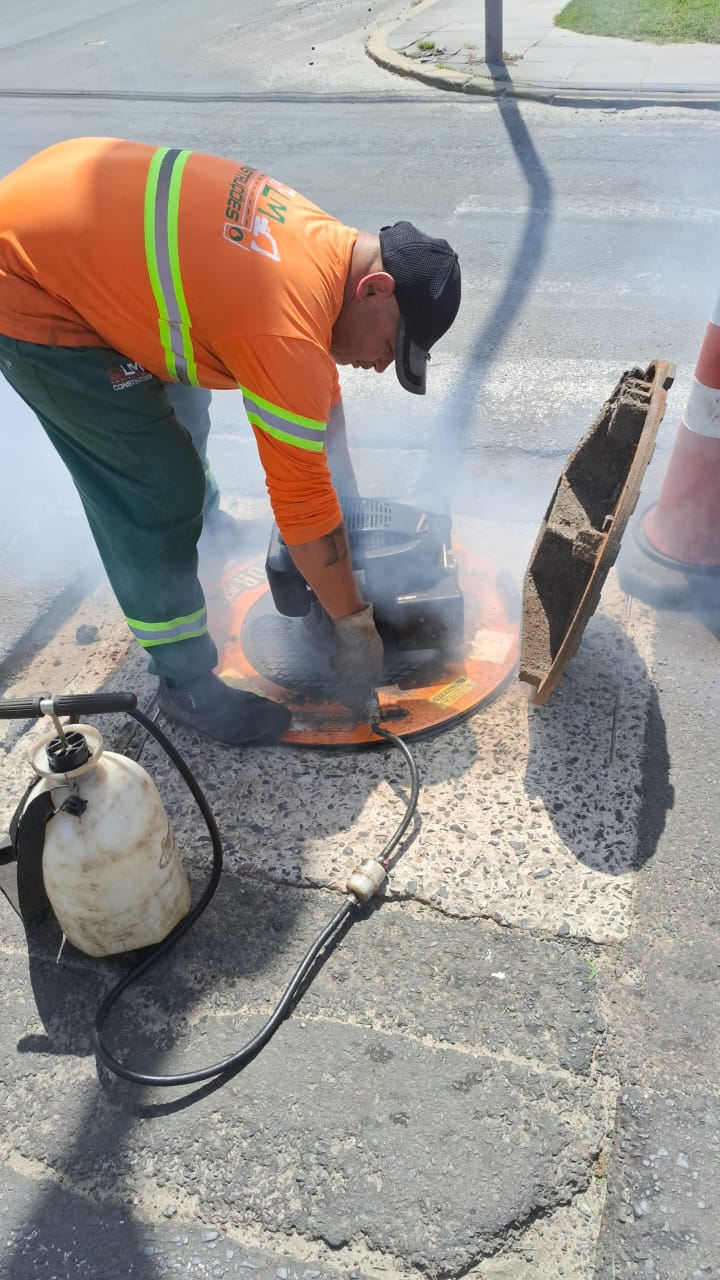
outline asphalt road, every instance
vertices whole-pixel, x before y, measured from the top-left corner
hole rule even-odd
[[[471,901],[466,920],[410,889],[348,940],[340,972],[370,971],[379,953],[391,974],[360,995],[324,974],[305,1023],[294,1017],[285,1044],[226,1093],[166,1116],[123,1090],[97,1091],[83,1026],[108,974],[73,960],[75,991],[58,987],[45,940],[31,940],[30,991],[24,935],[4,921],[8,1005],[1,1059],[18,1137],[6,1128],[0,1207],[7,1228],[2,1280],[111,1276],[288,1276],[467,1274],[521,1280],[526,1276],[682,1280],[713,1274],[720,1251],[712,1188],[717,1179],[716,870],[711,856],[718,824],[715,777],[717,622],[657,619],[637,687],[639,728],[629,730],[630,781],[641,794],[638,809],[626,794],[628,924],[620,943],[590,946],[584,925],[568,943],[552,914],[547,928]],[[376,492],[438,483],[458,511],[494,521],[495,538],[512,537],[517,575],[564,459],[625,367],[661,356],[679,364],[654,473],[665,463],[718,281],[720,146],[715,112],[677,109],[595,110],[459,99],[384,74],[362,54],[362,35],[394,16],[393,6],[362,3],[243,4],[175,5],[5,2],[0,40],[0,173],[57,139],[85,133],[125,136],[229,154],[258,163],[350,224],[370,229],[404,216],[453,240],[464,268],[464,304],[457,324],[432,361],[430,393],[420,405],[375,373],[347,372],[343,386],[361,487]],[[96,563],[73,492],[29,414],[0,386],[5,481],[0,512],[0,673],[6,693],[37,679],[37,664],[103,682],[123,645],[111,602],[97,605],[109,644],[95,656],[72,647],[72,628],[92,600],[77,572]],[[202,989],[192,1021],[211,1057],[230,995],[221,963],[224,936],[245,911],[248,946],[263,949],[252,922],[270,914],[294,946],[256,966],[271,989],[332,906],[334,882],[301,874],[250,855],[257,911],[234,901],[242,858],[207,939],[210,993],[199,972],[177,978],[180,994]],[[488,760],[477,740],[441,739],[424,757],[426,829],[457,858],[488,792],[502,805],[517,706],[511,702],[476,730],[506,743]],[[262,478],[234,396],[218,396],[211,456],[225,492],[239,502],[262,499]],[[382,811],[372,798],[383,771],[375,761],[359,779],[363,802],[321,832],[342,853]],[[582,733],[589,657],[544,744]],[[304,764],[294,782],[304,821],[334,804],[332,778],[303,784]],[[23,776],[21,736],[5,736],[8,795]],[[246,766],[256,792],[272,799],[271,754]],[[348,1120],[346,1091],[365,1087],[369,1089],[357,1123]],[[238,817],[215,795],[233,842]],[[431,953],[432,1016],[421,998]],[[120,670],[145,687],[140,665],[131,657]],[[324,1110],[314,1092],[322,1062],[327,1084]],[[443,1122],[424,1122],[417,1089]],[[582,824],[591,844],[595,821],[590,800]],[[603,657],[603,629],[585,652]],[[123,1262],[118,1271],[102,1260],[108,1248]],[[135,1047],[155,1051],[146,1030]],[[481,1113],[493,1123],[475,1134]]]

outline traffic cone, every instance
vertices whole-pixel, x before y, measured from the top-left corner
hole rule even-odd
[[[622,588],[659,607],[685,607],[698,598],[703,602],[720,602],[720,297],[706,329],[689,395],[657,503],[644,513],[635,525],[636,546],[617,565]]]

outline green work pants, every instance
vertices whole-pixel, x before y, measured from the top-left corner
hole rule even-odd
[[[35,413],[49,439],[68,468],[81,499],[111,586],[134,634],[148,653],[150,670],[163,677],[186,678],[209,673],[217,663],[217,650],[207,631],[204,596],[197,575],[197,542],[202,528],[204,503],[217,504],[217,489],[207,467],[205,448],[209,429],[209,391],[165,383],[114,350],[36,345],[0,335],[0,372]]]
[[[220,497],[219,488],[210,468],[207,456],[207,443],[211,427],[210,411],[211,393],[205,389],[181,383],[168,382],[164,384],[168,399],[179,421],[188,431],[202,462],[205,475],[205,492],[203,516],[206,521],[219,507]]]

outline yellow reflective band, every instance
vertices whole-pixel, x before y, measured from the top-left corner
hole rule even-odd
[[[248,418],[251,424],[272,437],[307,451],[322,452],[324,447],[324,441],[310,441],[300,438],[280,429],[270,426],[257,415],[252,413],[248,413]]]
[[[191,152],[159,147],[152,157],[147,177],[144,208],[144,232],[147,269],[158,313],[159,334],[165,357],[166,368],[171,379],[198,386],[197,369],[191,335],[191,323],[185,296],[180,268],[178,226],[180,191],[183,171]]]
[[[237,384],[242,392],[244,399],[248,400],[259,409],[267,411],[272,416],[276,416],[288,423],[295,424],[319,432],[324,432],[326,428],[326,422],[299,415],[275,405],[252,392],[241,384]]]
[[[184,169],[190,155],[190,151],[181,151],[173,166],[170,184],[167,219],[167,234],[171,274],[179,318],[179,326],[187,372],[187,380],[194,386],[198,385],[196,364],[190,331],[191,323],[185,296],[180,269],[178,228],[179,212],[180,186]]]
[[[158,270],[155,230],[155,214],[158,180],[161,163],[168,152],[169,148],[158,148],[151,160],[146,185],[144,208],[144,231],[146,260],[150,281],[158,312],[161,338],[166,355],[166,364],[168,364],[167,355],[169,344],[167,326],[167,312]],[[175,377],[174,359],[172,365],[171,376]]]
[[[252,425],[271,436],[304,450],[318,452],[323,451],[326,423],[296,414],[270,403],[241,386],[247,416]]]
[[[205,605],[193,613],[163,622],[153,623],[130,618],[126,616],[125,620],[142,647],[172,643],[203,635],[207,632],[207,614]]]

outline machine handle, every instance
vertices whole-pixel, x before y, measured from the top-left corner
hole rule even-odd
[[[430,529],[428,515],[444,518],[447,526],[445,536],[450,543],[450,520],[448,511],[438,510],[438,501],[418,499],[413,500],[416,505],[392,498],[372,498],[354,497],[340,500],[352,552],[357,551],[356,540],[366,534],[384,535],[389,534],[404,536],[404,542],[368,548],[364,546],[360,549],[363,562],[369,565],[371,561],[392,557],[398,560],[419,548]],[[442,529],[432,532],[432,544],[440,548],[443,540]]]
[[[52,697],[52,695],[23,699],[0,700],[0,719],[19,719],[38,718],[44,713],[41,704],[51,700],[55,714],[59,716],[76,716],[118,712],[132,712],[137,706],[137,696],[130,692],[114,692],[116,693],[68,695]]]
[[[354,497],[341,500],[341,508],[349,535],[373,532],[389,532],[405,534],[412,539],[416,539],[420,531],[418,525],[425,517],[425,505],[432,511],[432,503],[416,506],[390,498],[375,498]]]

